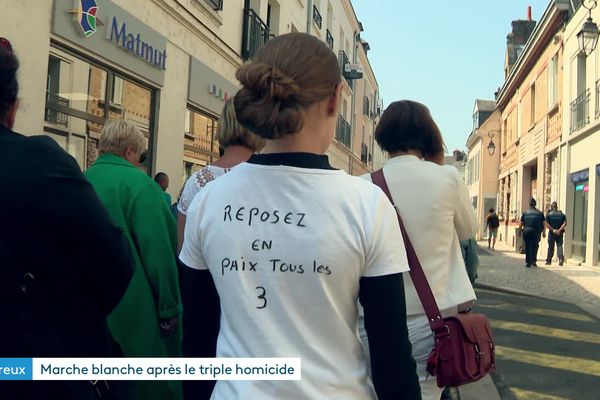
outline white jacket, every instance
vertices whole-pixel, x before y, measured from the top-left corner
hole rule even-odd
[[[440,310],[444,310],[475,299],[475,294],[466,272],[459,241],[471,238],[475,235],[478,226],[474,210],[469,198],[466,185],[454,166],[441,166],[431,162],[424,161],[415,156],[407,155],[392,158],[386,162],[383,168],[385,177],[395,203],[401,214],[406,230],[416,252]],[[404,273],[407,314],[412,316],[425,313],[408,273]],[[370,180],[370,175],[363,176]]]

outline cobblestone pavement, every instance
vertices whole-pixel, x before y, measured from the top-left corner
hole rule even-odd
[[[539,267],[525,268],[524,255],[515,252],[502,244],[497,242],[495,250],[487,250],[487,242],[480,241],[480,266],[476,283],[482,285],[570,303],[575,304],[596,317],[600,319],[600,267],[593,267],[581,266],[567,262],[560,268],[556,260],[549,266],[544,266],[544,259],[539,259],[537,263]]]

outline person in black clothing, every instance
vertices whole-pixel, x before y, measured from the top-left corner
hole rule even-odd
[[[0,357],[112,357],[115,349],[105,318],[121,300],[133,273],[133,263],[129,247],[121,231],[113,224],[92,187],[82,174],[75,160],[47,136],[27,137],[12,131],[17,107],[18,84],[16,79],[18,62],[8,41],[0,37],[0,180],[4,191],[0,200]],[[98,398],[98,389],[106,398],[117,399],[129,398],[126,382],[54,381],[16,382],[0,380],[0,399],[40,399],[89,400]]]
[[[529,202],[530,208],[522,214],[520,226],[523,230],[523,238],[525,243],[526,253],[526,267],[537,266],[536,262],[538,249],[539,248],[540,234],[542,234],[545,238],[545,218],[542,212],[536,208],[536,200],[532,197]]]
[[[492,251],[495,247],[498,230],[500,224],[498,215],[495,212],[494,208],[490,208],[488,215],[486,219],[486,225],[488,232],[488,250],[491,244]]]
[[[567,223],[567,219],[563,212],[558,209],[556,201],[552,202],[550,211],[546,214],[546,226],[548,229],[548,251],[546,261],[546,265],[550,265],[554,254],[554,248],[556,243],[559,266],[562,266],[564,262],[563,245],[563,236]]]

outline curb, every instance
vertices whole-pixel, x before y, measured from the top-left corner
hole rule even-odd
[[[502,400],[501,395],[491,375],[488,374],[478,381],[461,386],[457,388],[458,399],[463,400]]]

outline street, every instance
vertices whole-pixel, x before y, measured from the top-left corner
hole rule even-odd
[[[494,378],[503,399],[553,400],[570,399],[599,399],[598,385],[600,374],[600,322],[573,305],[565,303],[483,289],[477,289],[478,304],[475,308],[476,312],[485,313],[491,321],[497,345],[497,373]]]
[[[568,263],[563,268],[556,265],[528,269],[524,268],[523,257],[498,243],[495,251],[490,251],[480,242],[480,265],[476,287],[478,300],[474,310],[488,316],[492,325],[497,346],[497,371],[492,377],[501,400],[524,399],[528,400],[599,399],[598,388],[600,373],[600,293],[599,288],[600,270]],[[487,399],[497,395],[491,386],[478,383],[467,390],[458,388],[461,400]]]

